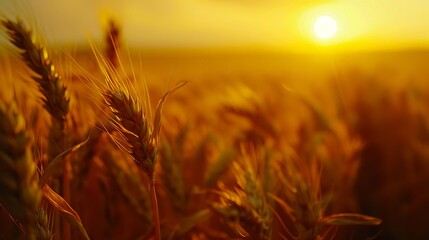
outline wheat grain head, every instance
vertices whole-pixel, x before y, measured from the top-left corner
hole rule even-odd
[[[67,89],[64,84],[54,65],[49,57],[47,50],[44,45],[37,41],[31,30],[27,29],[22,20],[19,19],[15,21],[5,20],[1,22],[7,32],[11,43],[20,50],[20,55],[25,63],[33,72],[32,79],[37,83],[42,96],[43,105],[52,118],[52,123],[49,130],[48,149],[49,160],[53,159],[64,150],[65,144],[65,133],[66,117],[69,111],[69,99],[67,95]]]
[[[36,211],[36,219],[37,221],[35,235],[37,240],[49,240],[53,239],[53,234],[50,227],[48,215],[44,209],[40,209]]]
[[[255,239],[264,240],[271,239],[272,233],[271,224],[272,220],[271,213],[266,200],[265,194],[262,188],[262,184],[257,180],[255,173],[250,166],[244,167],[234,161],[234,169],[237,180],[238,187],[233,190],[224,189],[226,188],[221,185],[221,190],[223,190],[220,196],[220,201],[214,204],[213,205],[213,210],[226,220],[227,224],[234,229],[236,233],[249,239]]]
[[[22,116],[18,114],[13,105],[0,102],[0,195],[0,204],[21,224],[27,238],[32,239],[35,229],[36,220],[35,215],[41,200],[41,192],[37,182],[37,177],[36,166],[33,160],[31,152],[31,139],[26,131],[24,121]]]
[[[42,44],[37,42],[31,30],[27,29],[22,20],[18,20],[14,21],[8,20],[3,20],[2,24],[5,28],[12,44],[20,50],[20,54],[25,63],[35,74],[32,78],[36,81],[43,96],[44,107],[50,114],[54,118],[59,122],[64,122],[69,109],[69,99],[66,95],[67,88],[64,85],[60,76],[56,70],[54,65],[50,59],[47,50]]]

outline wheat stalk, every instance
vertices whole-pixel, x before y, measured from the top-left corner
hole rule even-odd
[[[32,79],[37,83],[42,96],[42,100],[46,109],[52,118],[51,125],[49,130],[48,147],[48,160],[51,161],[65,149],[65,142],[66,136],[65,132],[66,118],[69,111],[69,99],[66,94],[67,90],[53,64],[44,45],[38,42],[34,36],[31,30],[27,29],[22,20],[19,19],[15,21],[7,20],[1,22],[6,29],[11,43],[21,51],[20,54],[23,60],[26,64],[33,72]],[[70,201],[70,179],[69,172],[71,168],[67,158],[62,167],[62,186],[60,183],[61,171],[55,180],[54,185],[67,201]],[[64,223],[64,236],[70,236],[70,231],[68,224]]]
[[[23,117],[16,112],[13,106],[0,103],[0,203],[22,226],[25,233],[22,239],[33,239],[34,235],[36,222],[35,213],[39,206],[41,199],[41,192],[37,182],[37,177],[36,166],[33,160],[31,152],[31,140],[26,131]]]
[[[156,240],[161,240],[160,225],[155,183],[155,171],[159,134],[161,127],[163,104],[169,95],[187,83],[185,82],[180,83],[174,88],[166,92],[157,105],[153,119],[151,117],[151,111],[149,98],[146,87],[146,100],[138,99],[137,88],[131,82],[129,78],[121,76],[115,68],[105,59],[97,48],[92,45],[93,51],[101,71],[104,75],[104,86],[100,87],[99,83],[95,81],[91,82],[96,88],[113,115],[110,122],[112,125],[123,138],[125,146],[118,141],[112,136],[119,146],[125,148],[138,166],[147,176],[149,180],[149,190],[151,198],[152,209]],[[120,69],[124,69],[119,61]]]
[[[69,111],[69,99],[66,95],[66,89],[59,74],[56,71],[55,67],[50,59],[46,49],[43,45],[37,42],[33,35],[31,30],[28,30],[22,21],[18,19],[17,21],[3,20],[2,23],[6,29],[10,39],[11,43],[17,47],[21,51],[20,54],[23,60],[26,64],[33,72],[32,79],[38,84],[39,89],[43,96],[42,99],[45,108],[52,117],[52,123],[49,134],[49,148],[48,150],[49,160],[53,159],[64,150],[64,139],[65,135],[64,131],[66,122],[66,117]]]
[[[156,156],[156,140],[153,136],[148,120],[142,109],[141,105],[127,92],[120,89],[112,89],[103,94],[106,102],[115,116],[114,125],[116,125],[119,132],[126,140],[130,149],[130,154],[136,163],[150,179],[149,187],[151,198],[153,217],[156,235],[157,240],[161,239],[158,205],[156,195],[154,172],[155,172]]]
[[[112,18],[110,19],[109,19],[106,33],[105,37],[106,47],[106,57],[115,69],[118,65],[118,59],[120,44],[120,39],[121,31],[119,26],[116,21]]]

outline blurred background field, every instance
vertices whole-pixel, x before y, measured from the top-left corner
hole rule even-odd
[[[217,148],[227,148],[255,130],[254,137],[268,138],[276,151],[292,148],[300,155],[308,153],[308,144],[315,144],[316,156],[324,161],[341,161],[328,164],[322,170],[327,188],[336,187],[337,181],[330,178],[348,178],[337,174],[349,174],[353,181],[346,191],[346,195],[332,201],[328,210],[335,212],[356,212],[378,217],[383,220],[382,226],[372,231],[355,229],[340,237],[360,239],[359,235],[374,236],[378,239],[423,239],[429,234],[426,227],[429,197],[426,184],[429,180],[429,145],[427,67],[428,53],[416,51],[360,53],[332,55],[245,53],[160,52],[143,50],[131,56],[137,76],[137,81],[144,79],[148,85],[154,101],[167,89],[178,81],[186,80],[190,83],[169,99],[164,109],[166,134],[174,135],[187,128],[191,133],[191,140],[187,143],[192,146],[208,134],[214,136]],[[108,236],[117,239],[121,236],[136,236],[140,232],[136,214],[117,194],[114,185],[96,176],[90,176],[85,180],[91,182],[95,178],[112,190],[101,190],[95,185],[77,191],[74,207],[80,214],[84,224],[95,239],[103,239]],[[226,105],[255,111],[255,118],[261,118],[271,126],[275,134],[271,134],[254,126],[251,119],[226,111]],[[89,69],[98,69],[90,50],[72,54],[79,64]],[[67,80],[73,95],[88,99],[88,93],[81,81],[76,77]],[[341,170],[345,161],[352,157],[359,161],[357,175],[353,177],[353,170]],[[3,61],[3,73],[14,71],[12,61]],[[319,120],[333,128],[334,134],[320,126]],[[183,173],[190,174],[198,170],[191,167]],[[348,145],[354,139],[360,142],[359,146]],[[330,135],[338,135],[341,139],[336,143]],[[356,152],[337,154],[349,149]],[[60,62],[65,62],[64,57],[60,54]],[[74,72],[72,67],[64,72]],[[81,102],[76,107],[85,108]]]

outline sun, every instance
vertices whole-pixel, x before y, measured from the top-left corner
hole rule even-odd
[[[320,38],[325,39],[332,37],[336,34],[337,30],[337,23],[335,19],[330,16],[319,16],[314,23],[314,25],[313,29],[316,36]]]

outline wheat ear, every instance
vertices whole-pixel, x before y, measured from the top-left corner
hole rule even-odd
[[[242,166],[235,162],[234,163],[234,168],[237,179],[238,187],[234,190],[227,190],[222,184],[221,187],[222,191],[220,197],[220,201],[213,204],[213,210],[226,220],[227,224],[235,230],[240,235],[244,235],[246,238],[262,240],[269,240],[272,236],[272,230],[271,226],[272,220],[271,214],[261,182],[257,178],[255,172],[249,164],[245,164],[248,166]]]
[[[107,104],[116,118],[114,122],[119,132],[126,140],[130,149],[130,154],[139,167],[143,170],[150,180],[150,186],[149,186],[151,198],[153,217],[156,235],[157,240],[161,240],[158,206],[156,195],[155,182],[154,174],[156,161],[156,151],[155,144],[156,140],[152,136],[150,126],[147,118],[143,111],[141,106],[128,92],[117,89],[116,91],[109,90],[103,95]]]
[[[27,29],[22,21],[19,19],[15,21],[7,20],[1,22],[6,29],[11,43],[17,47],[21,51],[20,54],[23,60],[26,64],[33,72],[32,79],[37,83],[42,94],[42,100],[45,108],[52,117],[48,141],[48,159],[51,161],[65,149],[65,135],[66,118],[69,111],[69,99],[66,94],[67,89],[63,83],[62,80],[50,58],[46,49],[41,43],[37,42],[31,30]],[[69,172],[71,168],[70,163],[67,158],[62,167],[62,185],[60,185],[60,181],[61,173],[57,177],[56,182],[54,182],[55,188],[62,194],[66,201],[70,201],[70,181]],[[68,224],[64,222],[64,236],[66,240],[70,234],[70,229]]]
[[[141,106],[128,92],[117,89],[116,91],[108,90],[104,95],[105,100],[115,117],[114,123],[120,133],[126,140],[130,149],[130,154],[139,167],[143,170],[150,180],[149,186],[151,198],[153,217],[155,229],[156,239],[161,240],[158,206],[156,195],[155,182],[154,174],[156,161],[156,151],[155,144],[156,140],[152,136],[150,126],[147,118],[143,111]]]
[[[20,54],[27,66],[37,75],[32,77],[38,84],[40,90],[43,95],[44,108],[49,112],[52,117],[60,123],[60,128],[64,128],[64,123],[69,110],[69,99],[66,95],[66,89],[59,74],[56,71],[55,67],[50,59],[46,49],[43,45],[37,42],[34,37],[31,30],[27,29],[21,20],[13,21],[5,20],[1,22],[6,29],[10,39],[11,43],[21,50]]]
[[[118,65],[118,58],[120,46],[120,42],[121,30],[117,22],[112,18],[110,19],[109,19],[105,37],[106,47],[106,57],[115,69]]]
[[[23,117],[16,112],[13,106],[0,103],[0,203],[22,226],[24,233],[21,239],[33,239],[34,235],[36,222],[35,213],[39,206],[41,199],[41,192],[37,182],[37,177],[36,166],[33,160],[31,152],[31,140],[26,131]]]
[[[53,239],[53,234],[50,228],[48,215],[47,214],[45,210],[41,209],[39,209],[36,213],[36,218],[37,222],[35,234],[37,240],[49,240]]]
[[[124,91],[115,91],[117,92],[107,91],[104,95],[107,103],[116,117],[119,128],[118,129],[127,141],[131,150],[130,153],[134,160],[147,175],[150,179],[154,179],[154,173],[156,160],[155,141],[151,136],[151,132],[147,117],[143,112],[141,105],[128,94]]]
[[[186,84],[186,81],[180,82],[173,88],[166,92],[159,101],[155,110],[155,114],[152,116],[150,100],[147,86],[145,86],[145,99],[139,98],[140,94],[136,85],[135,86],[127,76],[122,76],[102,55],[97,47],[91,44],[100,69],[104,75],[104,86],[100,87],[100,83],[92,80],[94,87],[98,89],[105,104],[109,107],[112,114],[110,121],[112,125],[123,138],[125,146],[117,141],[118,145],[127,149],[130,155],[142,171],[146,174],[149,179],[149,190],[151,199],[153,219],[155,230],[155,240],[161,240],[160,225],[155,183],[155,170],[157,153],[158,149],[159,135],[162,123],[162,109],[167,97]],[[119,60],[119,62],[120,69],[125,70]]]

